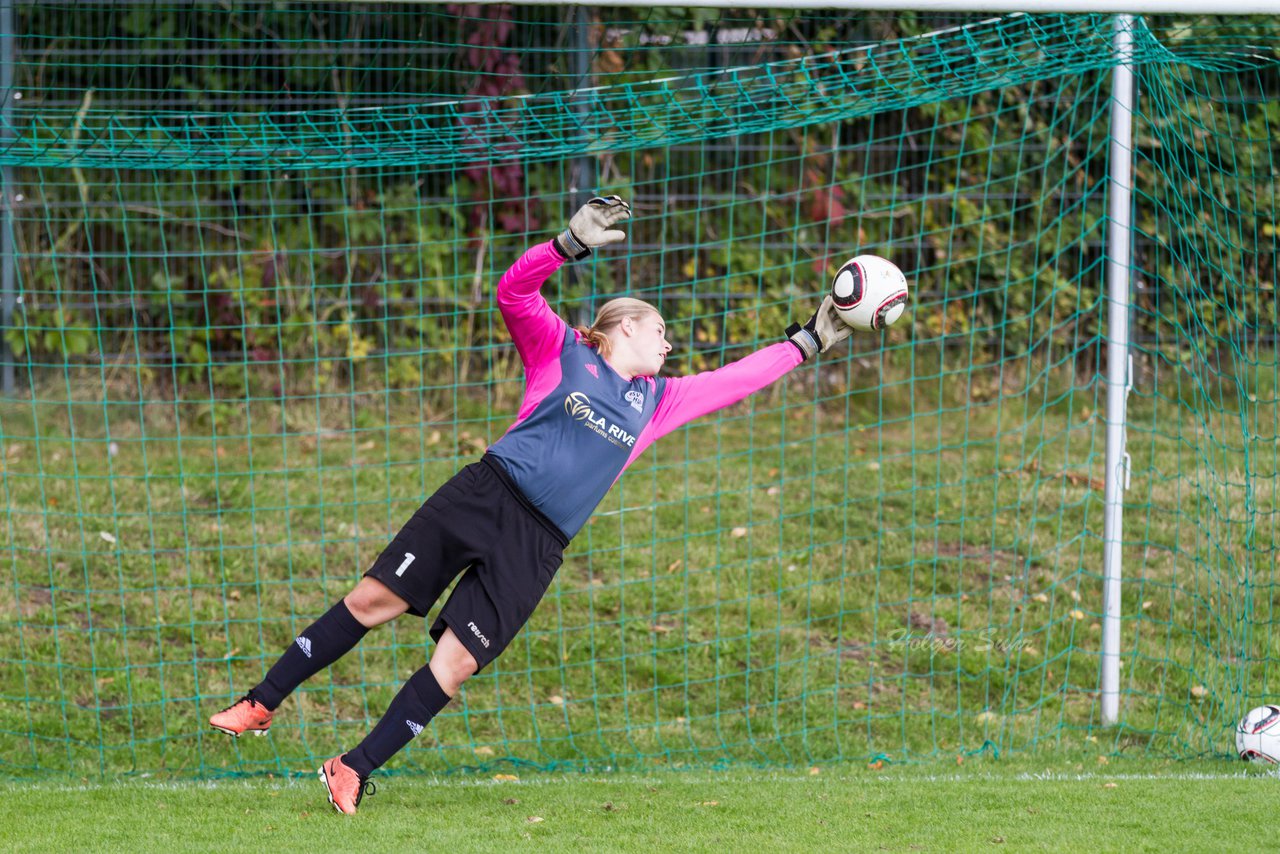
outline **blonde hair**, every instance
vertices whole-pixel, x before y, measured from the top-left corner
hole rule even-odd
[[[579,326],[575,327],[587,345],[596,349],[602,357],[607,359],[611,354],[611,343],[607,333],[618,326],[625,317],[639,319],[650,313],[660,314],[656,308],[647,302],[634,298],[622,297],[607,301],[598,311],[591,327]]]

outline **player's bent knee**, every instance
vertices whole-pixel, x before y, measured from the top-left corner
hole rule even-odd
[[[441,687],[448,695],[453,696],[464,681],[477,672],[479,666],[476,659],[457,638],[450,629],[446,629],[439,641],[429,663],[430,668]]]
[[[443,663],[444,677],[450,684],[441,686],[449,693],[454,693],[460,685],[478,671],[478,661],[464,648],[453,655],[446,657]]]
[[[382,583],[372,578],[363,578],[344,599],[348,609],[356,620],[367,628],[372,628],[398,616],[408,610],[408,604]]]

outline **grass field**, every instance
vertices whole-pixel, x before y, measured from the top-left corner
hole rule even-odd
[[[1211,852],[1266,846],[1275,840],[1274,823],[1264,808],[1279,781],[1275,774],[1222,761],[1183,763],[1134,760],[1102,768],[1068,762],[976,761],[960,767],[935,764],[876,770],[842,767],[771,773],[741,768],[722,772],[592,775],[526,775],[514,782],[468,776],[388,778],[352,818],[333,812],[314,777],[174,783],[123,782],[77,786],[43,783],[2,786],[7,802],[5,851],[114,850],[184,852],[368,850],[529,851],[934,851],[1006,850]]]

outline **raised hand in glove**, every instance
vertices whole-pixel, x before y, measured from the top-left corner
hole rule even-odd
[[[615,194],[607,197],[594,197],[579,209],[570,220],[568,228],[555,239],[556,249],[568,260],[580,260],[591,254],[592,249],[625,239],[625,232],[610,227],[630,218],[631,210],[628,204]]]
[[[804,325],[792,324],[785,332],[789,339],[801,352],[803,359],[807,360],[827,350],[849,336],[853,330],[840,317],[836,311],[832,297],[828,294],[812,317]]]

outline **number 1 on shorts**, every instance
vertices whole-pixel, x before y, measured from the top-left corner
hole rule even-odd
[[[405,553],[404,559],[395,572],[396,577],[402,576],[405,571],[415,559],[415,555],[411,553]]]

